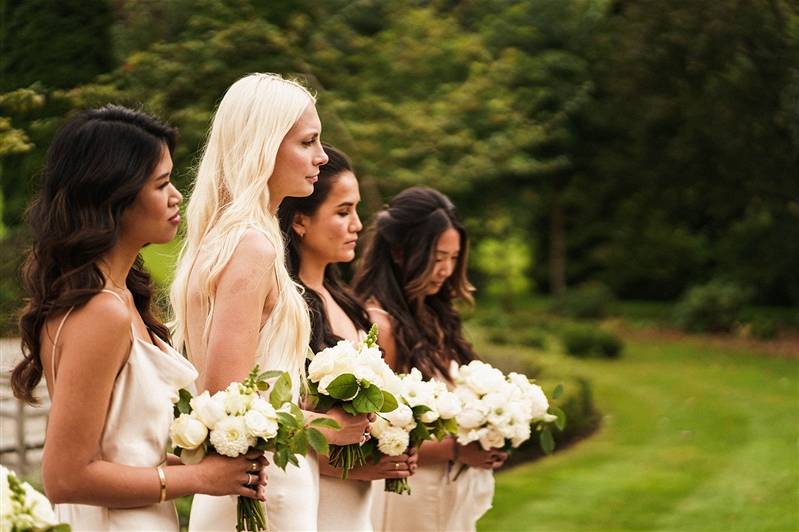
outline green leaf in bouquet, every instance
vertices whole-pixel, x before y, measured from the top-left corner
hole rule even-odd
[[[332,418],[324,417],[319,417],[321,418],[316,418],[310,422],[310,426],[331,428],[332,429],[337,430],[341,428],[338,422]]]
[[[327,387],[327,394],[336,399],[346,401],[352,400],[358,393],[359,387],[358,382],[354,375],[350,374],[343,374],[334,379]]]
[[[324,395],[317,396],[318,400],[314,406],[314,410],[321,412],[325,412],[329,410],[335,406],[338,402],[338,400],[332,397]]]
[[[441,420],[442,424],[446,431],[450,434],[456,434],[458,431],[458,427],[457,422],[455,418],[451,418],[446,420]]]
[[[545,427],[541,432],[539,439],[541,448],[544,453],[550,454],[554,451],[555,445],[554,439],[550,430],[549,427]]]
[[[267,441],[262,438],[257,438],[256,444],[255,444],[254,448],[261,451],[267,451],[269,446]]]
[[[45,532],[70,532],[72,527],[68,524],[63,523],[57,525],[51,526],[42,530]]]
[[[419,405],[412,407],[412,410],[415,418],[419,418],[422,414],[432,411],[433,410],[429,407],[425,405]]]
[[[272,406],[276,409],[280,408],[285,403],[291,401],[291,379],[287,372],[282,372],[279,378],[275,381],[272,392],[270,393],[269,400]]]
[[[359,391],[357,396],[353,399],[352,403],[357,412],[362,413],[371,413],[380,411],[382,406],[384,397],[382,391],[377,386],[371,385],[362,389]]]
[[[424,441],[430,438],[430,432],[425,424],[421,423],[417,423],[416,427],[410,432],[409,436],[410,446],[418,446]]]
[[[269,370],[258,375],[257,380],[260,381],[264,381],[275,378],[279,377],[286,372],[276,370]]]
[[[566,416],[565,412],[561,409],[557,407],[550,407],[549,409],[552,414],[557,416],[557,419],[555,421],[555,425],[560,431],[564,430],[566,423]]]
[[[309,442],[307,435],[307,430],[303,429],[297,431],[294,435],[291,440],[290,447],[293,453],[305,456],[307,453]]]
[[[555,388],[552,394],[552,399],[554,400],[559,398],[562,394],[564,390],[563,384],[559,383]]]
[[[341,404],[342,409],[347,413],[351,415],[358,415],[359,413],[352,404],[351,402],[346,402]]]
[[[307,441],[317,454],[326,456],[329,455],[329,445],[326,438],[324,436],[320,431],[314,428],[308,428],[305,432],[307,437]]]
[[[394,395],[384,390],[382,391],[383,399],[383,403],[379,411],[382,412],[391,412],[397,408],[398,404],[397,400]]]
[[[292,430],[302,427],[298,421],[295,416],[290,413],[286,412],[277,412],[277,416],[279,421],[279,424]]]
[[[262,381],[258,381],[256,384],[257,390],[266,392],[269,388],[269,386],[266,382]]]
[[[444,423],[436,422],[433,428],[433,435],[437,441],[441,441],[447,437],[448,437],[450,433],[448,431],[444,426]]]
[[[290,409],[292,414],[297,420],[297,421],[301,427],[305,424],[305,416],[302,410],[296,404],[292,403]]]
[[[288,461],[293,465],[296,467],[299,467],[299,462],[297,457],[298,456],[292,453],[288,453]]]
[[[373,347],[377,345],[378,335],[378,329],[377,325],[373,323],[370,328],[364,343],[368,347]]]
[[[280,468],[285,471],[287,465],[289,460],[290,451],[288,447],[280,447],[273,455],[274,463]]]
[[[190,402],[192,398],[192,394],[188,390],[184,389],[180,389],[178,393],[179,399],[175,404],[173,410],[174,417],[178,417],[182,414],[189,414],[192,412],[192,408]]]

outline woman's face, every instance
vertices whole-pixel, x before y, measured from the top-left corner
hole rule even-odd
[[[149,243],[165,243],[171,241],[175,236],[180,222],[179,205],[183,197],[170,181],[173,164],[169,150],[164,146],[161,158],[150,177],[138,193],[133,203],[123,211],[120,221],[120,235],[142,246]]]
[[[451,227],[441,234],[437,241],[434,249],[435,259],[434,266],[428,284],[427,295],[433,295],[439,292],[444,283],[454,272],[457,264],[461,249],[460,236],[458,231]]]
[[[304,260],[313,260],[325,264],[340,262],[349,262],[354,259],[358,234],[363,228],[357,212],[357,207],[360,201],[358,182],[353,172],[345,171],[335,177],[327,197],[312,216],[298,214],[293,227],[294,231],[300,236],[300,250]]]
[[[275,167],[268,184],[271,201],[275,207],[286,197],[304,197],[310,195],[313,191],[313,185],[318,180],[319,167],[327,163],[328,158],[322,147],[320,138],[321,130],[321,123],[315,107],[311,102],[284,138],[281,143],[276,156]]]

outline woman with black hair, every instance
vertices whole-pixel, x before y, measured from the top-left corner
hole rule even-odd
[[[169,332],[150,310],[152,285],[138,252],[147,244],[168,242],[175,236],[180,220],[178,205],[183,198],[170,181],[176,133],[172,128],[143,113],[112,105],[78,114],[59,131],[48,151],[41,190],[28,213],[34,242],[23,269],[23,285],[29,297],[20,322],[24,358],[14,369],[11,382],[16,397],[35,404],[34,389],[44,375],[52,402],[43,453],[42,476],[47,497],[56,504],[56,515],[75,530],[179,530],[173,499],[188,494],[241,495],[263,500],[265,461],[259,452],[232,459],[212,454],[196,465],[180,465],[177,457],[165,455],[173,413],[172,401],[180,388],[190,385],[198,374],[191,364],[169,345]]]
[[[365,253],[354,281],[355,293],[366,301],[371,320],[378,324],[380,331],[380,345],[389,364],[399,373],[406,373],[416,367],[424,377],[450,381],[450,364],[464,364],[477,358],[471,345],[463,336],[461,320],[454,303],[458,299],[472,304],[472,288],[466,276],[468,241],[466,233],[449,198],[434,189],[423,187],[412,187],[395,196],[386,208],[377,213],[370,229]],[[385,495],[382,502],[376,500],[375,527],[380,530],[475,530],[477,519],[490,508],[494,488],[492,471],[502,465],[508,454],[498,450],[484,451],[476,442],[463,447],[451,438],[441,442],[426,442],[419,451],[419,470],[410,480],[411,494],[407,496]],[[457,480],[453,480],[456,463],[470,466]]]
[[[287,243],[287,262],[290,273],[305,289],[304,295],[310,309],[312,326],[311,346],[315,353],[342,340],[361,341],[370,326],[369,315],[341,280],[336,264],[354,260],[358,235],[362,228],[356,209],[360,200],[358,182],[346,155],[332,147],[324,145],[329,161],[322,167],[312,195],[301,198],[286,198],[279,208],[279,218]],[[385,456],[376,464],[369,464],[350,470],[348,480],[341,480],[342,471],[329,465],[326,457],[320,456],[320,498],[318,514],[318,530],[372,530],[370,517],[372,480],[390,478],[407,478],[416,469],[416,457],[411,453],[393,457]]]

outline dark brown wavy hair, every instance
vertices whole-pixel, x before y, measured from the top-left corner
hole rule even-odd
[[[301,259],[299,251],[300,237],[292,227],[297,213],[312,217],[328,197],[333,186],[344,172],[353,172],[352,164],[344,153],[325,143],[324,149],[330,160],[320,168],[319,178],[311,195],[306,197],[287,197],[280,205],[278,214],[280,225],[286,239],[286,256],[288,269],[294,280],[305,288],[304,296],[310,311],[312,328],[311,348],[316,352],[335,344],[342,339],[333,333],[321,296],[315,291],[305,286],[299,276]],[[337,264],[330,264],[325,268],[323,284],[334,300],[357,327],[365,331],[370,327],[369,317],[362,304],[342,280]]]
[[[373,298],[390,314],[396,343],[399,369],[406,372],[416,366],[427,379],[439,375],[449,378],[449,365],[452,360],[462,365],[476,358],[471,344],[464,339],[460,316],[454,306],[456,298],[473,304],[473,288],[467,279],[468,241],[465,230],[458,218],[454,206],[447,196],[433,189],[425,187],[412,187],[395,196],[387,206],[377,213],[367,233],[366,249],[354,281],[354,289],[357,295],[365,300]],[[461,250],[454,271],[436,294],[427,295],[426,290],[435,265],[435,250],[438,239],[448,228],[454,228],[460,236]]]
[[[13,369],[11,383],[15,397],[31,403],[38,403],[32,392],[43,377],[41,330],[49,318],[63,314],[70,308],[84,305],[105,286],[105,279],[96,261],[111,250],[118,241],[121,215],[133,202],[161,159],[165,146],[172,154],[176,140],[176,130],[144,113],[117,106],[110,106],[81,112],[66,123],[56,135],[48,150],[39,193],[28,210],[28,221],[32,229],[33,243],[22,269],[22,285],[28,297],[19,322],[24,359]],[[149,329],[165,341],[169,341],[169,330],[152,314],[150,306],[153,289],[150,277],[143,269],[143,260],[138,256],[125,281],[138,311]]]

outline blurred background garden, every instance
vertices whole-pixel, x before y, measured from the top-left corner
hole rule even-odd
[[[539,460],[531,443],[498,476],[494,508],[480,521],[481,530],[799,530],[799,7],[794,0],[5,0],[0,3],[0,335],[13,338],[21,301],[18,271],[29,237],[24,224],[25,208],[36,189],[44,153],[56,129],[74,110],[113,102],[142,108],[176,124],[182,137],[175,157],[176,181],[185,194],[215,106],[230,83],[250,72],[276,72],[301,79],[317,93],[324,140],[351,154],[361,183],[363,221],[390,197],[411,184],[434,186],[452,197],[471,234],[470,275],[478,289],[476,308],[465,310],[469,335],[487,361],[537,377],[549,393],[560,382],[566,391],[557,402],[569,419],[554,455]],[[168,285],[179,245],[147,247],[144,258],[161,288]],[[14,465],[12,453],[2,453],[3,463]]]

